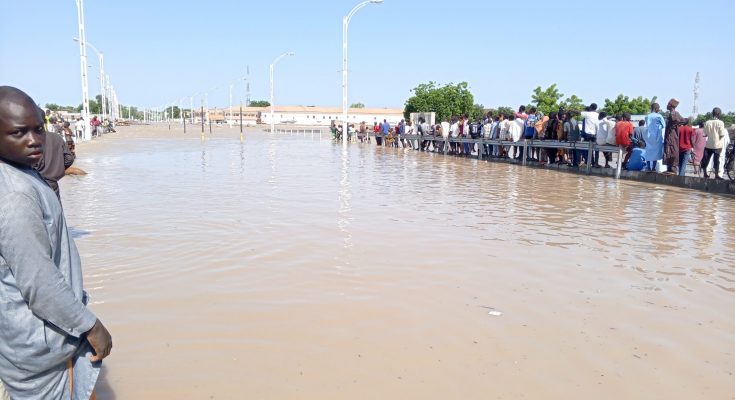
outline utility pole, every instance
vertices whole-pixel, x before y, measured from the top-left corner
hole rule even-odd
[[[698,71],[695,76],[694,91],[693,107],[692,116],[694,118],[696,118],[698,114],[698,102],[699,98],[700,82],[700,74]]]
[[[86,141],[91,139],[91,130],[89,112],[88,68],[88,63],[86,49],[86,38],[84,18],[83,0],[76,0],[78,23],[78,28],[80,51],[81,77],[82,91],[82,117],[84,121],[84,128],[83,137]]]
[[[247,65],[246,70],[246,99],[245,106],[249,108],[251,101],[250,88],[249,69],[249,65]]]
[[[229,113],[228,124],[231,129],[232,126],[232,121],[233,117],[232,108],[233,88],[233,84],[229,84]]]

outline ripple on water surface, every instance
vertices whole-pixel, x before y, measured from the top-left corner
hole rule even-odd
[[[85,277],[98,312],[111,326],[117,345],[108,363],[106,394],[127,398],[176,393],[182,398],[231,397],[246,392],[263,397],[344,397],[369,393],[375,397],[476,398],[492,394],[514,398],[525,396],[635,398],[636,388],[678,399],[690,395],[732,393],[733,350],[733,323],[721,313],[735,305],[734,213],[731,198],[678,189],[469,160],[404,150],[352,145],[346,149],[327,140],[251,133],[240,143],[236,134],[218,133],[205,140],[161,132],[113,135],[81,148],[78,163],[90,175],[62,180],[64,206],[85,263]],[[504,310],[503,317],[488,317],[486,306]],[[548,381],[526,386],[543,371]],[[683,382],[670,387],[654,382]]]

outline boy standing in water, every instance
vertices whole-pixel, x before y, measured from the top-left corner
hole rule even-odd
[[[27,94],[13,87],[0,86],[0,309],[0,376],[11,399],[88,399],[92,397],[101,362],[111,351],[112,344],[109,332],[87,307],[87,296],[83,289],[80,257],[68,230],[59,199],[32,166],[41,159],[46,135],[41,111]]]

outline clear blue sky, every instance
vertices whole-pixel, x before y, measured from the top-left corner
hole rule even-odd
[[[587,103],[624,95],[680,99],[683,114],[691,113],[695,72],[701,72],[700,112],[716,106],[735,111],[733,16],[735,3],[724,0],[705,0],[694,2],[623,0],[615,2],[573,1],[525,1],[523,8],[512,3],[486,0],[385,0],[384,4],[367,6],[354,17],[350,26],[350,102],[362,102],[371,107],[402,107],[415,85],[431,80],[442,83],[468,81],[477,102],[489,106],[528,104],[533,88],[557,83],[564,94],[577,94]],[[210,106],[227,106],[229,85],[250,65],[252,99],[268,99],[268,66],[274,57],[289,50],[297,55],[279,62],[276,72],[276,104],[336,106],[341,105],[341,19],[358,0],[264,1],[221,0],[195,1],[86,0],[87,40],[104,52],[106,68],[124,105],[158,106],[198,92],[210,91]],[[79,47],[71,39],[77,35],[75,0],[2,0],[0,84],[20,87],[41,103],[80,104]],[[90,89],[93,95],[99,92],[95,55],[90,50]],[[234,98],[238,103],[245,90],[238,84]]]

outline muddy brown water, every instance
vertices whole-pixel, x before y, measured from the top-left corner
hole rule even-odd
[[[325,138],[267,134],[251,128],[241,143],[236,129],[218,128],[202,142],[198,135],[159,127],[136,127],[80,146],[77,166],[90,173],[83,177],[66,177],[61,184],[64,206],[83,258],[86,284],[94,302],[92,307],[113,333],[114,347],[98,387],[100,399],[174,398],[179,399],[410,399],[732,399],[735,392],[735,199],[693,191],[407,151],[352,144],[347,150]]]

